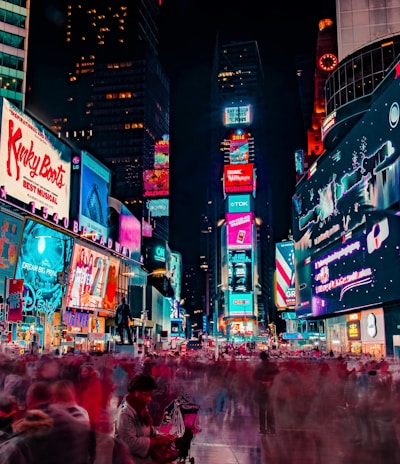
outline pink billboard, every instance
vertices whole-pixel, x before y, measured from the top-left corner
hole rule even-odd
[[[227,226],[227,239],[229,248],[244,248],[252,246],[252,227],[254,220],[254,213],[250,212],[251,213],[226,213],[225,217]]]

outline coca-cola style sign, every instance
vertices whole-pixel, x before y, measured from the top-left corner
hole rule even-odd
[[[0,165],[0,183],[2,192],[26,204],[45,211],[50,215],[56,214],[59,218],[69,218],[71,160],[71,149],[39,124],[27,116],[4,98],[1,101]]]

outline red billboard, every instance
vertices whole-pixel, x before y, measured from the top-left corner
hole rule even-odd
[[[237,193],[242,192],[244,193],[249,192],[253,192],[255,183],[254,174],[254,163],[249,163],[247,164],[229,164],[224,166],[224,193]]]
[[[144,197],[164,197],[169,195],[169,170],[165,169],[154,169],[152,170],[146,170],[143,172],[144,192]]]

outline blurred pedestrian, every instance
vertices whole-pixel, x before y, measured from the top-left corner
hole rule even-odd
[[[27,411],[23,418],[13,423],[14,434],[0,446],[0,463],[5,464],[90,464],[90,432],[89,427],[56,406],[51,404],[51,394],[50,383],[43,381],[38,381],[31,384],[28,390],[26,399]]]
[[[14,397],[6,393],[2,392],[0,395],[0,443],[7,440],[11,436],[13,432],[12,425],[16,416],[17,409],[17,405]]]
[[[94,431],[100,430],[101,425],[100,423],[103,397],[102,385],[98,371],[95,368],[91,363],[83,363],[80,368],[78,383],[76,387],[78,403],[81,406],[88,412],[91,426]]]
[[[280,372],[278,367],[275,362],[271,361],[267,352],[263,351],[259,354],[260,362],[255,368],[254,373],[254,379],[256,382],[256,388],[255,397],[258,408],[260,434],[267,434],[276,434],[275,425],[275,413],[274,400],[271,394],[271,389],[275,378]]]

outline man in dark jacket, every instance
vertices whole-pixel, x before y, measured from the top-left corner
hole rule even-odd
[[[260,363],[255,367],[254,374],[254,379],[256,383],[256,393],[255,397],[259,410],[259,425],[261,434],[269,433],[270,434],[275,434],[275,419],[274,402],[270,392],[275,378],[279,371],[278,366],[270,360],[268,353],[266,351],[262,351],[259,356],[260,358]]]
[[[129,305],[125,303],[127,302],[124,296],[118,306],[116,312],[116,316],[117,330],[120,337],[120,343],[124,345],[124,330],[126,330],[128,338],[129,344],[133,345],[132,337],[129,325],[129,320],[133,321],[130,312]]]

